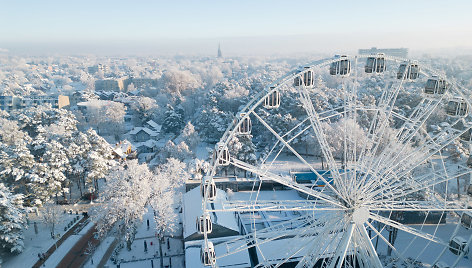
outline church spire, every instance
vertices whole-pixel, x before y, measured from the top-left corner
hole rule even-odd
[[[218,47],[218,55],[217,56],[218,58],[222,58],[222,54],[220,44],[219,42]]]

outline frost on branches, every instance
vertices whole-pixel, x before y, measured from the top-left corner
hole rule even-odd
[[[20,253],[24,250],[23,231],[26,228],[25,211],[23,207],[23,195],[19,194],[12,194],[10,190],[2,183],[0,183],[0,247],[14,253]]]
[[[129,160],[122,165],[113,168],[107,179],[106,185],[101,196],[102,206],[98,211],[97,215],[100,220],[98,227],[99,231],[103,235],[116,224],[120,231],[124,233],[129,245],[132,240],[136,229],[136,225],[141,221],[148,209],[148,205],[152,207],[157,225],[156,230],[159,238],[163,239],[165,233],[173,231],[175,226],[177,215],[174,208],[176,203],[180,200],[180,196],[176,194],[176,189],[182,186],[185,179],[189,175],[186,171],[186,164],[176,159],[170,158],[168,161],[157,168],[155,174],[151,172],[146,164],[139,164],[137,160]]]
[[[131,237],[135,225],[140,221],[147,210],[146,207],[151,191],[149,186],[153,175],[146,164],[139,164],[137,160],[130,160],[124,165],[118,166],[112,169],[110,175],[108,176],[106,185],[101,196],[101,200],[103,204],[99,212],[100,221],[98,225],[98,229],[102,235],[117,222],[123,224],[121,230],[125,232],[127,240]]]

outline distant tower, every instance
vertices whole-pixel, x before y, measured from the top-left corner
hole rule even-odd
[[[222,54],[220,44],[218,44],[218,53],[217,57],[220,58],[222,58]]]

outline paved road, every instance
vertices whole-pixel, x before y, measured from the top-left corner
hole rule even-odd
[[[69,237],[74,234],[77,230],[84,226],[84,223],[88,217],[82,217],[79,221],[62,236],[56,244],[51,246],[47,251],[45,254],[45,259],[38,260],[33,266],[33,268],[37,268],[41,267],[48,257],[53,254],[56,249],[57,248]]]
[[[79,241],[75,244],[58,265],[58,267],[64,267],[70,268],[81,267],[86,261],[89,257],[89,255],[85,254],[89,245],[89,241],[95,248],[101,242],[93,236],[96,231],[96,223],[86,234],[81,237]]]

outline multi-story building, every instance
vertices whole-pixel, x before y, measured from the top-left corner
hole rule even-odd
[[[36,95],[32,95],[28,96],[0,96],[0,109],[8,111],[18,109],[28,108],[46,104],[50,104],[54,108],[64,108],[70,105],[68,96],[58,95],[42,95],[44,96]]]
[[[124,80],[122,79],[106,79],[102,80],[96,80],[95,83],[95,90],[98,91],[115,91],[120,92],[125,91],[126,88],[125,87]]]
[[[87,68],[89,74],[94,74],[98,72],[98,71],[109,72],[109,67],[105,65],[99,64],[97,65],[91,66]]]
[[[14,102],[16,97],[12,96],[0,96],[0,109],[2,110],[9,111],[14,109]]]
[[[132,84],[133,84],[135,89],[150,87],[156,87],[157,85],[157,79],[145,78],[132,78],[132,77],[125,80],[125,86],[127,89],[129,85]]]
[[[359,49],[358,52],[360,54],[368,54],[366,55],[372,54],[383,53],[387,55],[398,57],[406,58],[408,54],[408,48],[393,48],[379,49],[375,47],[373,47],[369,49]]]

